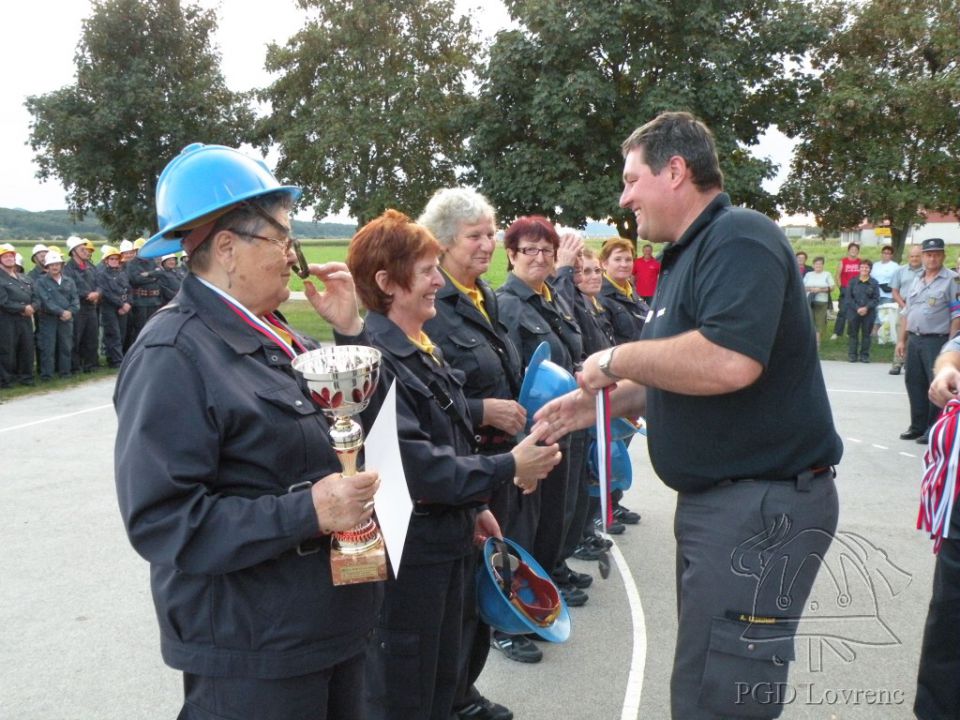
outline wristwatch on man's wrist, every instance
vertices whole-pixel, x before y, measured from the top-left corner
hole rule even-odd
[[[610,348],[600,356],[598,365],[600,369],[605,375],[613,380],[621,380],[622,378],[614,373],[611,368],[614,352],[616,350],[616,346]]]

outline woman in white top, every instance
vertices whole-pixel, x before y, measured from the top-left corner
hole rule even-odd
[[[824,259],[821,255],[813,259],[813,271],[806,273],[803,278],[803,283],[810,299],[811,310],[818,348],[822,334],[826,331],[827,317],[827,311],[830,305],[830,294],[835,285],[833,278],[829,272],[824,271]]]

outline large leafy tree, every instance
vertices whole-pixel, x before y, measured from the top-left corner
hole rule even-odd
[[[453,183],[463,137],[455,119],[470,103],[464,84],[477,50],[468,18],[458,17],[452,0],[298,0],[310,14],[303,28],[283,46],[270,46],[267,56],[267,69],[280,75],[260,96],[272,105],[272,113],[259,126],[262,144],[275,143],[280,151],[278,173],[304,187],[304,199],[318,217],[345,208],[362,224],[390,206],[416,215],[436,188]]]
[[[93,0],[91,16],[85,20],[75,56],[76,82],[53,92],[28,98],[26,104],[32,116],[30,141],[42,180],[56,176],[66,188],[69,210],[80,220],[88,213],[95,214],[114,240],[156,227],[154,197],[156,180],[166,163],[186,145],[194,141],[239,145],[254,121],[246,97],[228,90],[219,69],[219,55],[210,42],[216,27],[215,13],[175,0]]]
[[[911,225],[924,222],[925,212],[955,210],[960,204],[960,4],[957,0],[871,0],[865,3],[834,7],[832,36],[812,59],[820,73],[791,125],[805,136],[797,148],[790,175],[781,192],[788,210],[814,213],[828,232],[858,225],[863,219],[890,226],[896,255],[899,259]]]
[[[581,227],[587,218],[610,218],[622,236],[636,239],[635,219],[617,207],[622,167],[620,144],[632,130],[665,110],[689,110],[705,121],[715,133],[727,188],[735,202],[775,214],[774,198],[760,184],[776,170],[770,161],[754,158],[747,149],[795,103],[803,56],[822,32],[806,2],[785,0],[505,0],[509,11],[522,29],[499,33],[482,76],[478,110],[468,117],[473,122],[469,153],[473,180],[489,195],[505,218],[540,211],[565,224]]]

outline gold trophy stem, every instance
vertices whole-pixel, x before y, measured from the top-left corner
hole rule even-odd
[[[386,557],[384,544],[377,523],[372,518],[346,532],[334,532],[331,550],[331,569],[334,586],[386,580]],[[363,443],[362,429],[359,424],[348,417],[339,417],[331,429],[331,440],[342,466],[344,476],[357,475],[357,458]]]

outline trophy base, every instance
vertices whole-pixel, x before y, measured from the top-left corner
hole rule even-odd
[[[330,551],[332,581],[335,586],[348,585],[369,582],[378,582],[387,580],[387,567],[385,547],[382,539],[378,539],[377,543],[372,547],[358,554],[347,554],[334,547]]]

